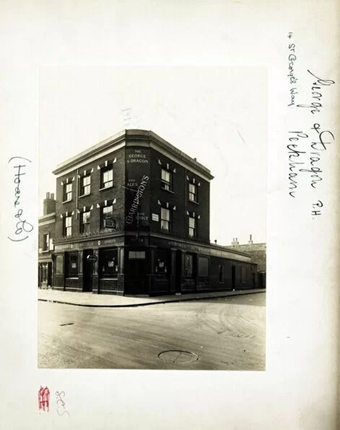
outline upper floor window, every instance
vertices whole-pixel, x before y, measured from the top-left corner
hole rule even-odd
[[[163,169],[161,171],[161,178],[162,188],[169,191],[172,191],[172,174],[170,171]]]
[[[64,225],[63,228],[63,232],[64,236],[68,237],[72,235],[72,216],[67,216],[63,218]]]
[[[68,201],[72,200],[72,183],[66,183],[65,185],[64,183],[63,197],[63,201]]]
[[[196,237],[197,235],[197,222],[196,218],[190,217],[189,215],[189,236],[192,237]]]
[[[92,176],[89,175],[81,177],[80,182],[80,194],[81,196],[90,194],[91,188],[91,177]]]
[[[110,206],[105,206],[101,207],[101,228],[115,228],[115,221],[113,218],[113,205],[108,205]]]
[[[161,208],[161,229],[163,230],[170,231],[171,221],[171,215],[170,210],[165,208]]]
[[[101,169],[101,188],[108,188],[113,186],[113,168],[111,167],[106,167]]]
[[[194,183],[189,183],[189,200],[195,202],[197,202],[197,185],[193,184]]]
[[[49,233],[43,235],[43,251],[49,250]]]
[[[86,212],[82,212],[80,216],[80,232],[83,233],[88,233],[90,230],[90,211],[84,211]]]

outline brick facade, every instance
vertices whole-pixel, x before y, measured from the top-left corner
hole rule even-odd
[[[71,291],[89,291],[108,294],[169,294],[186,292],[254,288],[257,282],[256,268],[249,255],[210,244],[209,237],[210,213],[210,182],[213,177],[208,169],[152,132],[141,130],[126,130],[66,161],[56,168],[55,242],[53,270],[53,288]]]

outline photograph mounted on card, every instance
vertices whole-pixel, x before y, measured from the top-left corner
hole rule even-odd
[[[39,98],[39,195],[38,364],[40,368],[210,370],[265,370],[266,320],[267,108],[267,73],[264,67],[134,67],[59,68],[41,68]]]

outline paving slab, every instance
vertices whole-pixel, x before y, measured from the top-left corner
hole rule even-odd
[[[265,293],[265,289],[236,290],[232,291],[200,293],[168,295],[149,297],[151,296],[129,296],[97,294],[81,292],[75,292],[61,291],[50,289],[38,289],[38,300],[41,301],[88,307],[103,307],[107,308],[126,307],[133,307],[151,305],[170,303],[185,301],[212,299],[248,294]]]

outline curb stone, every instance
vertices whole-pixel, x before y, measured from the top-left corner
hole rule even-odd
[[[218,299],[222,298],[238,296],[243,295],[248,295],[252,294],[265,293],[267,289],[263,289],[263,291],[258,291],[254,292],[250,290],[249,292],[242,292],[246,290],[236,292],[232,292],[235,294],[228,294],[221,296],[196,297],[184,298],[173,300],[173,299],[154,302],[136,303],[132,304],[118,305],[92,304],[78,303],[74,303],[65,301],[49,299],[38,299],[38,301],[76,306],[84,307],[99,308],[117,308],[138,307],[155,305],[180,302],[191,301],[214,299]]]

